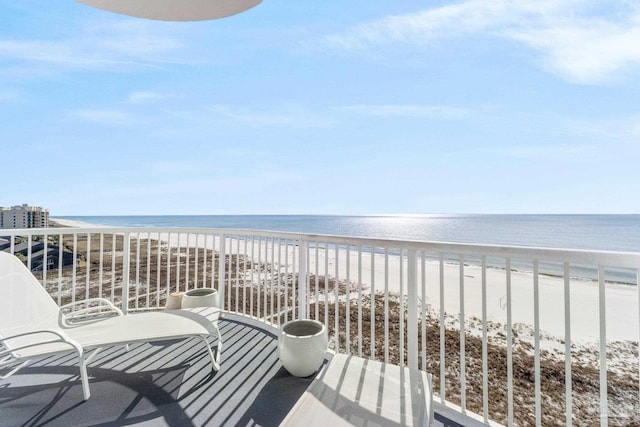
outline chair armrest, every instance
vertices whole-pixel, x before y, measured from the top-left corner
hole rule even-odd
[[[98,320],[108,315],[115,315],[122,316],[123,312],[110,301],[103,298],[91,298],[63,305],[59,310],[59,321],[62,326],[69,327],[85,322]]]
[[[0,336],[0,342],[3,348],[0,351],[0,359],[4,358],[7,356],[16,357],[13,353],[22,349],[55,343],[64,343],[70,346],[82,357],[83,349],[79,343],[67,336],[62,330],[48,329],[43,330],[38,330],[7,336]],[[30,336],[34,336],[32,342],[15,347],[11,347],[8,345],[8,341],[14,339],[27,337]],[[52,335],[55,337],[49,338],[43,337],[37,338],[36,335]],[[0,365],[6,364],[9,360],[1,360]]]
[[[83,349],[76,341],[70,338],[63,332],[59,330],[46,329],[48,330],[37,330],[10,336],[0,336],[0,368],[4,369],[5,367],[9,366],[9,371],[0,375],[0,379],[4,380],[12,375],[30,363],[30,359],[26,359],[17,353],[21,350],[34,347],[57,343],[62,343],[67,345],[77,353],[80,360],[84,360]],[[53,339],[47,339],[43,337],[14,347],[10,347],[8,341],[12,339],[20,339],[31,335],[35,336],[40,335],[53,335]],[[43,355],[47,353],[46,350],[42,352]]]

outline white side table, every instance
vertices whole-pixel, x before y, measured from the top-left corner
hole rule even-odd
[[[336,354],[317,376],[280,425],[280,427],[298,426],[313,427],[393,426],[420,427],[431,425],[434,420],[433,395],[431,384],[431,375],[423,371],[346,355]]]

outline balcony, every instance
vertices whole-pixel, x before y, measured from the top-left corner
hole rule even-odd
[[[10,252],[26,243],[26,253],[20,255],[58,304],[99,296],[110,299],[125,312],[161,309],[170,293],[201,287],[217,288],[227,314],[220,323],[224,344],[221,372],[209,379],[201,349],[186,340],[165,345],[151,343],[133,347],[125,357],[119,348],[106,349],[89,367],[94,397],[84,404],[70,356],[47,358],[0,382],[0,424],[128,424],[163,423],[169,425],[278,425],[312,380],[289,377],[278,362],[275,336],[278,326],[290,319],[308,317],[324,322],[329,330],[331,351],[425,370],[433,375],[437,422],[446,425],[538,425],[631,424],[640,422],[638,360],[638,277],[640,254],[385,240],[236,230],[144,228],[3,230]],[[46,253],[60,254],[46,262],[35,262],[31,248],[37,245]]]

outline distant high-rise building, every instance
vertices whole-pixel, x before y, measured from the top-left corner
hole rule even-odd
[[[48,227],[49,219],[49,214],[48,210],[41,207],[28,206],[27,204],[10,207],[0,207],[0,229],[21,228],[43,228]]]

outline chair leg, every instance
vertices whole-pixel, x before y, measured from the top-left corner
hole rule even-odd
[[[214,368],[216,372],[220,369],[220,363],[222,347],[222,337],[219,329],[216,323],[215,327],[217,334],[217,346],[215,364]]]
[[[85,364],[87,365],[93,361],[93,360],[102,349],[102,347],[97,347],[99,348],[94,349],[92,353],[87,357],[85,359]]]
[[[2,380],[6,379],[16,373],[17,371],[26,366],[30,363],[30,360],[27,360],[15,367],[7,373],[3,375],[0,375],[0,380]],[[7,363],[0,363],[0,366],[2,366]]]
[[[215,368],[216,370],[216,372],[220,370],[220,356],[222,353],[222,338],[219,337],[218,340],[218,345],[216,349],[216,363],[217,367]]]
[[[201,336],[201,338],[207,350],[212,362],[212,370],[215,372],[219,371],[220,367],[219,359],[220,357],[220,352],[218,349],[216,356],[214,356],[213,352],[210,345],[207,340],[206,336]],[[220,344],[220,341],[217,342]],[[217,346],[220,348],[220,345]]]
[[[85,402],[90,398],[90,392],[88,379],[87,368],[87,363],[83,354],[79,354],[79,364],[80,374],[83,391],[83,396]]]

